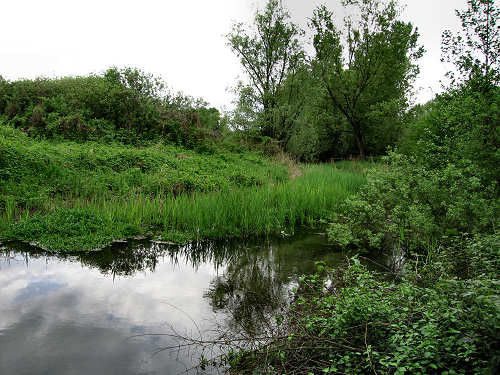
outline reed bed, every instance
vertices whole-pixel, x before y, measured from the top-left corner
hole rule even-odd
[[[49,249],[61,251],[85,250],[101,246],[117,238],[138,235],[154,236],[166,241],[179,242],[207,239],[246,238],[278,234],[282,231],[290,232],[299,225],[312,225],[330,216],[344,199],[355,192],[365,180],[362,174],[337,169],[330,165],[312,165],[303,167],[303,175],[287,183],[273,183],[263,186],[232,188],[206,193],[198,192],[176,196],[139,194],[127,197],[102,198],[97,196],[90,199],[79,198],[71,200],[71,206],[59,206],[46,215],[27,215],[5,231],[9,236],[36,242]]]
[[[327,218],[347,196],[355,192],[364,180],[361,176],[348,172],[336,170],[328,166],[309,166],[304,176],[285,184],[281,184],[230,190],[201,194],[182,195],[177,197],[156,197],[152,199],[144,196],[139,196],[132,200],[119,200],[112,202],[103,202],[98,206],[111,222],[126,222],[141,226],[147,225],[153,228],[161,228],[163,238],[173,240],[180,233],[191,239],[219,239],[231,237],[244,237],[268,235],[284,230],[289,230],[299,225],[309,225],[321,219]]]

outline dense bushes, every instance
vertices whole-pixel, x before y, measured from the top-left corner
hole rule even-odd
[[[175,95],[171,94],[160,80],[139,70],[128,68],[120,70],[112,68],[101,75],[91,75],[84,77],[69,77],[58,79],[41,79],[9,82],[5,81],[0,82],[0,114],[6,123],[22,130],[31,136],[55,139],[64,139],[78,141],[90,141],[119,142],[137,144],[152,140],[166,139],[191,148],[200,146],[205,139],[214,138],[216,131],[220,130],[220,115],[215,108],[207,108],[206,103],[179,94]]]
[[[329,234],[332,241],[343,246],[352,246],[368,250],[379,250],[398,247],[406,251],[424,254],[434,248],[448,244],[452,239],[469,237],[494,232],[498,223],[497,219],[500,215],[500,205],[496,193],[497,184],[494,180],[484,183],[478,175],[478,168],[471,165],[461,168],[453,164],[449,164],[442,168],[432,169],[419,164],[415,158],[393,153],[389,155],[390,172],[375,171],[370,174],[368,183],[357,196],[347,201],[343,208],[343,212],[330,227]]]
[[[500,139],[500,88],[495,86],[478,91],[475,82],[449,91],[441,95],[426,105],[423,112],[414,123],[410,123],[408,127],[408,135],[400,141],[399,153],[413,156],[421,164],[433,169],[442,168],[451,163],[460,168],[474,168],[475,173],[485,185],[489,185],[496,182],[498,186],[500,171],[500,155],[499,151]]]
[[[345,204],[344,213],[332,225],[329,232],[331,239],[341,245],[352,245],[370,250],[398,246],[408,251],[424,254],[433,249],[449,246],[459,238],[464,240],[464,247],[473,236],[493,234],[498,230],[498,218],[500,214],[499,184],[500,168],[500,134],[498,128],[500,91],[497,87],[482,93],[472,90],[468,85],[459,90],[453,91],[437,98],[423,118],[411,126],[410,136],[402,144],[405,154],[391,153],[387,159],[390,164],[390,173],[374,173],[369,178],[369,182],[359,195]]]
[[[355,258],[345,270],[329,270],[320,264],[317,274],[303,278],[290,314],[277,317],[278,325],[276,335],[282,338],[261,344],[257,352],[230,353],[225,359],[237,373],[256,373],[251,371],[257,369],[258,373],[279,374],[317,374],[321,373],[346,374],[478,374],[495,373],[500,359],[500,316],[498,312],[498,296],[495,292],[497,282],[486,279],[463,281],[440,279],[431,287],[418,286],[410,281],[397,283],[382,281],[362,266]]]
[[[65,141],[56,143],[49,141],[32,139],[19,130],[6,126],[0,126],[0,212],[9,207],[9,212],[16,212],[16,216],[23,210],[47,211],[54,204],[59,205],[61,201],[77,199],[91,200],[96,198],[109,199],[113,197],[132,197],[141,193],[152,197],[158,195],[168,196],[199,191],[208,192],[216,190],[267,184],[271,181],[282,182],[288,180],[288,172],[286,166],[267,160],[255,153],[248,152],[232,153],[219,148],[215,154],[200,153],[181,147],[157,142],[147,147],[137,148],[119,144],[107,145],[95,142],[78,143]]]

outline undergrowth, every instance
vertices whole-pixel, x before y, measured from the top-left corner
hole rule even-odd
[[[261,339],[254,350],[228,351],[222,362],[231,366],[230,373],[247,374],[302,374],[306,375],[323,373],[340,374],[480,374],[494,373],[500,361],[500,322],[498,290],[498,282],[488,279],[464,280],[442,279],[429,287],[418,286],[410,279],[399,282],[383,281],[372,272],[367,271],[355,257],[346,268],[328,269],[319,263],[317,273],[303,278],[289,313],[276,316],[277,328],[268,340]]]
[[[159,143],[143,148],[135,148],[117,144],[58,142],[31,139],[18,130],[0,125],[0,234],[5,239],[22,239],[56,251],[88,250],[108,244],[114,239],[137,235],[159,236],[166,241],[185,242],[190,240],[264,236],[327,218],[333,209],[364,182],[364,177],[360,174],[325,166],[305,166],[301,172],[305,175],[289,181],[290,160],[272,160],[251,152],[230,152],[222,148],[211,154],[202,153],[177,146]]]

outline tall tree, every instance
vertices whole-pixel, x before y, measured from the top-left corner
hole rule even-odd
[[[434,127],[431,132],[427,131],[425,135],[432,135],[439,151],[446,156],[446,160],[454,161],[457,165],[464,164],[474,165],[475,174],[482,177],[486,184],[496,181],[495,191],[499,194],[500,190],[500,112],[500,31],[498,23],[500,9],[493,0],[467,0],[467,9],[454,11],[461,21],[462,29],[455,33],[444,31],[442,43],[443,61],[454,63],[455,69],[447,74],[451,81],[451,85],[445,93],[437,98],[438,109],[433,119]],[[434,160],[438,160],[439,152],[433,152]]]
[[[314,41],[316,57],[313,62],[329,95],[332,105],[344,115],[351,128],[359,149],[360,157],[364,160],[366,152],[365,134],[382,119],[396,119],[401,117],[408,105],[411,85],[419,70],[415,62],[423,53],[423,49],[417,45],[418,33],[411,23],[406,23],[398,19],[399,13],[395,1],[384,3],[378,0],[346,0],[341,3],[346,7],[352,5],[359,9],[359,20],[346,16],[342,29],[335,26],[333,13],[324,6],[317,7],[311,21],[311,26],[315,32]]]
[[[250,80],[250,88],[255,91],[255,96],[261,114],[261,124],[260,129],[262,135],[274,137],[275,133],[273,125],[273,113],[277,103],[277,92],[287,76],[296,69],[303,57],[303,51],[299,42],[299,38],[302,33],[300,29],[290,21],[290,17],[288,13],[277,0],[269,0],[263,11],[256,13],[253,27],[249,27],[239,23],[234,25],[232,32],[227,35],[229,45],[239,58]]]
[[[462,26],[462,31],[454,35],[451,31],[447,30],[443,33],[442,42],[443,62],[450,62],[454,64],[461,76],[456,78],[455,73],[451,71],[446,75],[451,79],[453,83],[459,83],[466,80],[479,78],[481,81],[492,83],[497,85],[500,81],[499,63],[500,61],[500,29],[497,25],[498,19],[500,15],[500,9],[495,6],[495,0],[467,0],[468,9],[464,11],[455,10],[456,14],[460,19]]]

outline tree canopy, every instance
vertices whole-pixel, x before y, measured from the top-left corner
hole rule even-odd
[[[275,137],[272,124],[272,113],[277,104],[277,93],[286,78],[295,71],[304,57],[304,53],[300,44],[299,39],[302,32],[297,26],[290,22],[290,17],[287,11],[281,6],[277,0],[269,0],[263,10],[256,13],[253,28],[239,23],[235,24],[232,31],[227,36],[228,44],[238,57],[250,80],[250,87],[255,101],[261,112],[261,123],[260,127],[261,135]],[[249,94],[246,88],[245,96]]]
[[[380,154],[397,140],[410,102],[412,84],[419,71],[416,61],[425,52],[418,44],[418,32],[412,24],[399,20],[400,12],[395,1],[369,0],[349,0],[341,2],[346,9],[354,8],[359,17],[350,16],[345,18],[343,26],[336,25],[333,13],[324,6],[317,7],[310,21],[310,26],[314,34],[313,43],[316,56],[306,56],[300,41],[303,31],[291,22],[289,14],[277,0],[269,0],[263,11],[256,13],[253,27],[245,27],[241,24],[234,25],[233,30],[228,36],[229,45],[239,58],[249,78],[249,84],[240,84],[237,89],[238,97],[234,121],[240,129],[257,129],[259,135],[274,138],[286,150],[299,158],[311,160],[324,156],[344,156],[357,151],[363,159],[367,152]]]
[[[359,9],[360,16],[357,21],[352,17],[345,18],[343,28],[336,27],[333,13],[324,6],[317,7],[310,24],[315,31],[314,44],[316,55],[313,63],[327,92],[333,106],[343,114],[350,125],[358,147],[361,158],[365,158],[366,146],[365,133],[371,128],[388,119],[392,119],[395,124],[408,106],[408,101],[412,83],[419,71],[415,61],[424,54],[423,48],[418,46],[418,32],[412,24],[399,20],[399,12],[395,1],[384,3],[377,0],[343,1],[344,6],[354,6]]]
[[[485,82],[496,84],[500,82],[499,64],[500,60],[500,29],[497,25],[497,21],[500,15],[500,9],[495,6],[495,0],[467,0],[468,9],[463,11],[457,10],[455,12],[462,24],[462,30],[455,34],[448,30],[443,33],[443,38],[442,49],[443,55],[442,62],[450,62],[454,64],[460,76],[457,77],[456,72],[450,71],[447,75],[452,81],[452,83],[458,83],[473,79],[479,79]]]

